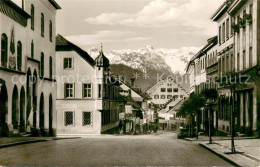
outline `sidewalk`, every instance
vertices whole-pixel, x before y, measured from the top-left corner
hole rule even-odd
[[[236,137],[235,140],[235,148],[237,153],[235,154],[230,154],[231,150],[231,141],[230,137],[213,137],[213,144],[209,144],[208,140],[209,138],[204,136],[200,136],[198,140],[196,139],[191,139],[187,138],[186,140],[191,141],[195,143],[199,143],[199,145],[207,149],[222,158],[226,160],[232,164],[236,166],[260,166],[260,139],[256,139],[244,137]]]
[[[0,149],[3,148],[19,145],[27,144],[32,143],[41,142],[57,140],[70,139],[75,139],[80,137],[69,137],[63,138],[51,137],[1,137],[0,140]]]

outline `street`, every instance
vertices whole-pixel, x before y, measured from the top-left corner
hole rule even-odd
[[[125,165],[148,166],[146,165],[155,166],[178,166],[229,166],[231,165],[210,152],[202,148],[198,145],[184,140],[177,139],[175,133],[169,132],[158,132],[157,134],[134,136],[114,136],[110,135],[90,136],[86,138],[72,139],[51,141],[38,143],[28,144],[6,148],[0,149],[0,165],[28,165],[32,166],[39,165],[64,165],[68,166],[87,165],[95,166],[116,165],[120,166]]]

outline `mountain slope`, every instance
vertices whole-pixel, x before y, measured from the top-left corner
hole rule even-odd
[[[155,82],[163,75],[163,78],[167,77],[167,75],[179,74],[179,73],[183,74],[185,70],[187,64],[193,55],[195,55],[199,48],[193,47],[185,47],[178,49],[156,49],[148,44],[146,47],[137,49],[114,50],[109,53],[104,54],[110,59],[111,69],[112,73],[120,75],[125,75],[128,81],[134,77],[136,78],[136,85],[144,89],[145,89]],[[95,48],[91,48],[88,52],[94,59],[99,55],[99,50]],[[139,76],[134,76],[138,72]]]

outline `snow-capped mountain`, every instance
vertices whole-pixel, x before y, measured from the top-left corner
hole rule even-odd
[[[142,71],[145,72],[150,69],[154,70],[170,72],[175,73],[183,73],[188,62],[191,58],[194,54],[195,55],[199,48],[195,47],[185,47],[178,49],[167,49],[159,48],[157,49],[150,45],[147,45],[146,47],[138,49],[130,49],[118,50],[114,50],[109,53],[105,53],[105,54],[109,59],[111,64],[121,64],[125,65],[134,69],[137,69]],[[97,57],[100,51],[96,48],[91,48],[88,52],[93,58]]]

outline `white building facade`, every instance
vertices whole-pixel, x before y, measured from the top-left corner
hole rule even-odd
[[[28,0],[24,1],[20,1],[20,6],[12,1],[0,1],[0,24],[1,46],[0,73],[1,87],[0,100],[1,110],[0,136],[10,136],[28,132],[37,135],[51,135],[55,134],[56,124],[55,104],[56,94],[55,81],[53,77],[55,74],[55,58],[56,54],[55,49],[56,17],[56,11],[61,7],[53,0]]]
[[[56,103],[57,113],[57,136],[82,136],[90,134],[100,134],[117,126],[119,122],[119,106],[116,100],[113,99],[119,95],[119,89],[115,86],[109,86],[108,88],[109,83],[106,83],[106,78],[109,74],[109,60],[104,56],[102,50],[95,61],[91,58],[89,54],[60,35],[56,36],[56,49],[57,53],[56,60],[57,64],[56,68],[57,74],[57,99]]]
[[[188,92],[176,83],[173,79],[169,78],[168,78],[158,82],[145,91],[147,92],[146,93],[152,98],[151,101],[154,104],[161,106],[161,107],[167,104],[167,102],[173,101],[171,100],[174,99],[184,99],[188,98]]]

